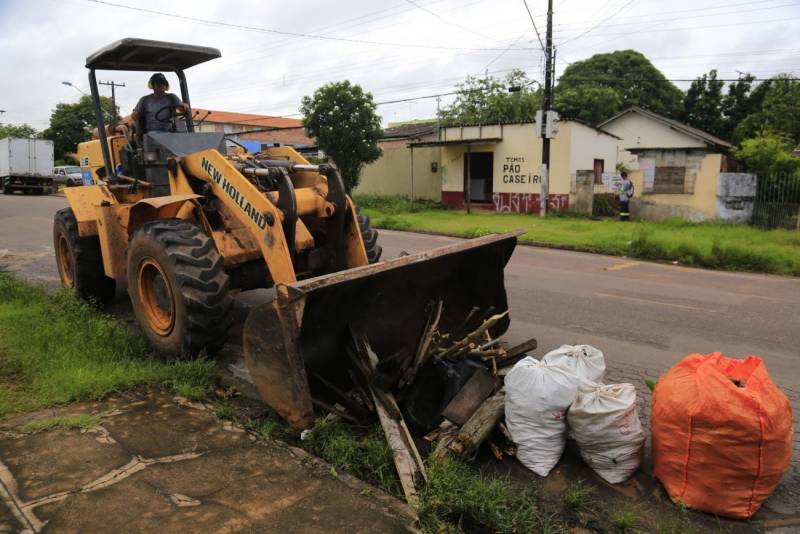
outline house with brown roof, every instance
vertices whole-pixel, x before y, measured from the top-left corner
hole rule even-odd
[[[729,153],[733,147],[731,143],[706,132],[639,107],[631,107],[601,123],[599,127],[621,138],[618,147],[618,161],[629,170],[636,192],[631,203],[632,216],[646,219],[661,220],[677,217],[696,221],[720,218],[743,218],[755,193],[755,180],[749,178],[743,181],[753,186],[740,187],[743,177],[734,173],[727,173]],[[735,195],[730,195],[733,182],[736,181]],[[738,213],[737,206],[741,206],[742,213]]]
[[[306,156],[319,157],[319,152],[316,140],[308,136],[302,125],[302,120],[293,118],[202,109],[194,107],[195,130],[199,132],[215,132],[228,134],[238,141],[255,150],[260,150],[267,147],[288,145],[293,147]]]
[[[204,108],[193,108],[195,130],[199,132],[216,132],[230,134],[238,133],[269,128],[302,128],[302,121],[299,119],[284,117],[203,109]]]
[[[380,159],[364,167],[357,192],[384,195],[396,195],[435,200],[457,207],[503,212],[538,213],[541,206],[540,197],[542,186],[542,143],[539,126],[535,122],[468,125],[436,128],[436,121],[424,123],[413,123],[387,128],[380,144],[384,152]],[[577,173],[584,170],[599,178],[616,167],[618,137],[599,128],[576,121],[560,121],[558,134],[551,144],[551,162],[547,202],[552,210],[567,210],[572,203]]]

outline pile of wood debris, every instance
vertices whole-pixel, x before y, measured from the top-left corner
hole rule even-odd
[[[442,301],[429,303],[427,321],[413,356],[404,358],[400,366],[390,358],[380,359],[372,349],[365,333],[351,326],[352,343],[347,351],[353,366],[347,371],[356,387],[344,392],[321,377],[315,376],[335,398],[334,402],[314,401],[318,406],[354,423],[362,421],[372,413],[377,415],[394,456],[394,461],[406,499],[412,503],[418,495],[417,481],[427,480],[424,464],[406,419],[410,418],[415,435],[430,442],[433,457],[453,454],[467,458],[472,457],[484,441],[498,459],[516,452],[503,419],[505,394],[502,380],[510,367],[538,346],[535,338],[506,349],[500,337],[491,337],[492,327],[506,318],[508,312],[492,315],[493,309],[486,310],[472,309],[462,326],[448,334],[440,331],[439,326],[443,305]],[[447,387],[431,387],[423,376],[437,366],[447,368]],[[433,396],[434,401],[422,402],[418,398]]]

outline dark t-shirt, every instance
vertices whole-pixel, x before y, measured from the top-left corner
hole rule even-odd
[[[171,120],[162,121],[155,119],[155,113],[165,106],[179,106],[183,102],[175,95],[170,93],[166,93],[159,97],[154,94],[145,95],[137,103],[133,111],[138,113],[144,117],[145,125],[145,131],[149,132],[156,131],[169,131],[171,128]],[[165,117],[171,117],[165,110],[161,115]],[[179,127],[183,121],[178,121]]]

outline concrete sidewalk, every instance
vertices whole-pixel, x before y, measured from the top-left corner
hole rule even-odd
[[[23,415],[0,424],[0,532],[138,532],[349,532],[412,532],[413,513],[407,505],[353,478],[337,474],[329,466],[299,450],[273,441],[258,440],[239,428],[219,420],[201,405],[194,405],[155,389],[94,403],[82,403]],[[30,421],[80,414],[102,414],[102,422],[90,429],[59,429],[24,435],[19,430]]]

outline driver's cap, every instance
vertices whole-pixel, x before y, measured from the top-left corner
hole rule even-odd
[[[154,85],[157,83],[163,84],[167,86],[167,89],[169,89],[169,83],[163,73],[154,73],[150,78],[148,82],[148,88],[153,90]]]

